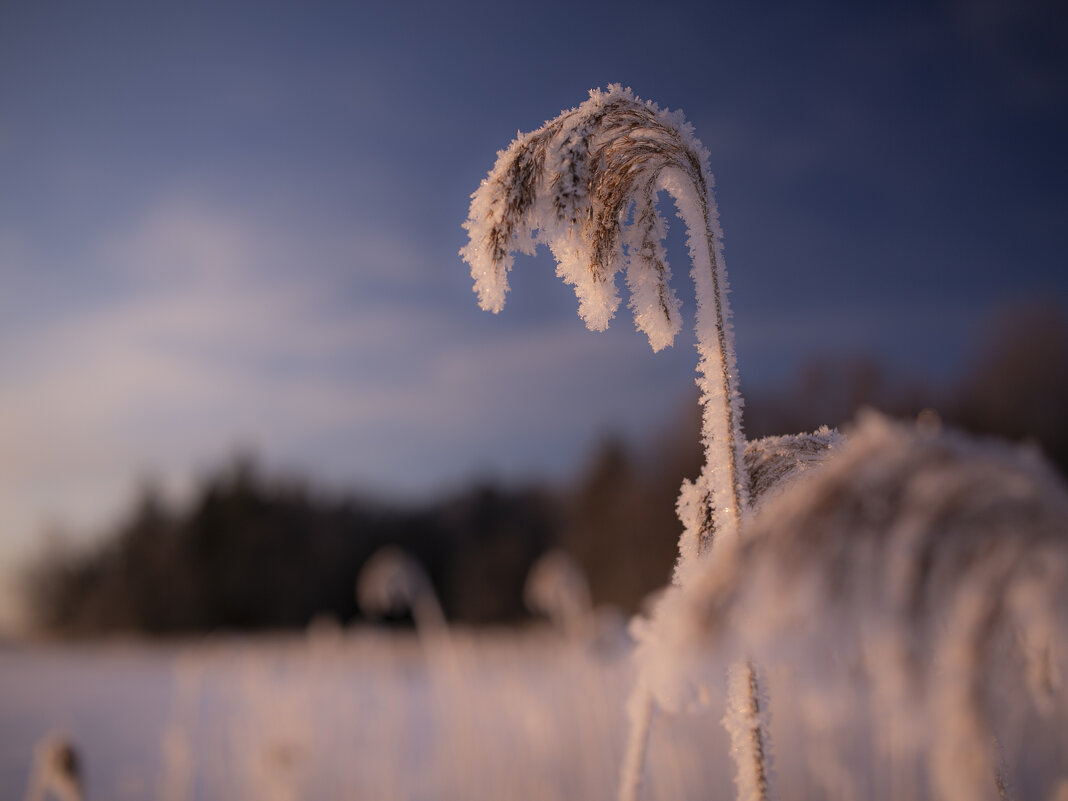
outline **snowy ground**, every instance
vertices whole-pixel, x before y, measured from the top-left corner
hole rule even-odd
[[[625,736],[624,700],[631,676],[626,660],[568,646],[551,633],[454,634],[451,654],[442,646],[425,647],[408,635],[327,632],[307,638],[217,641],[184,646],[122,644],[13,650],[0,654],[0,798],[19,798],[28,784],[34,743],[53,731],[68,732],[83,754],[89,799],[410,799],[532,799],[609,798],[613,794]],[[713,716],[682,719],[653,740],[654,771],[649,786],[658,799],[695,798],[727,768],[726,739]]]
[[[624,703],[632,675],[627,659],[566,643],[549,631],[453,634],[451,649],[406,635],[324,630],[306,637],[209,641],[182,645],[121,644],[39,647],[0,651],[0,798],[20,799],[32,767],[34,743],[53,731],[67,732],[78,746],[85,768],[88,800],[285,799],[612,799],[626,736]],[[837,715],[838,728],[821,734],[804,715],[804,704],[778,674],[771,681],[778,790],[783,801],[823,798],[922,798],[922,780],[880,767],[862,715]],[[714,697],[706,714],[655,717],[650,744],[650,771],[641,797],[652,799],[733,798],[727,737],[720,725],[723,703]],[[1052,799],[1068,753],[1067,733],[1055,727],[1014,732],[1006,756],[1014,762],[1024,750],[1031,754],[1022,798]]]

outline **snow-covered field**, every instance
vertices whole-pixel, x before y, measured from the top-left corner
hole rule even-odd
[[[613,799],[626,736],[625,700],[632,677],[627,659],[567,643],[548,630],[520,632],[453,632],[451,646],[375,631],[321,631],[308,637],[207,641],[186,645],[122,643],[6,650],[0,659],[0,797],[18,799],[25,792],[33,764],[33,745],[51,733],[64,732],[80,751],[89,801],[136,799],[312,799]],[[773,759],[781,799],[924,799],[923,765],[903,769],[885,756],[894,744],[872,735],[866,712],[851,707],[859,697],[847,689],[838,695],[835,710],[811,708],[817,697],[790,692],[787,671],[771,675]],[[722,725],[723,703],[713,696],[707,712],[654,718],[643,799],[734,798],[733,767]],[[1057,783],[1068,770],[1068,732],[1055,725],[1019,724],[1001,743],[1019,799],[1056,799]]]
[[[81,752],[89,801],[133,799],[543,799],[610,798],[614,792],[626,731],[624,702],[632,675],[626,659],[567,644],[550,631],[478,633],[454,632],[451,651],[438,644],[423,645],[412,636],[365,631],[323,632],[306,637],[207,641],[185,645],[120,644],[42,647],[0,652],[0,798],[21,798],[32,769],[34,744],[54,731],[66,733]],[[730,789],[726,737],[714,716],[676,718],[654,732],[649,790],[655,798],[680,799],[702,797],[710,785]]]
[[[566,642],[551,631],[452,633],[451,645],[369,630],[346,632],[326,629],[305,637],[209,640],[193,644],[112,644],[38,647],[0,652],[0,798],[21,799],[33,767],[33,745],[54,731],[67,734],[80,752],[89,801],[136,799],[383,799],[613,799],[627,733],[624,703],[633,675],[627,659]],[[788,669],[770,674],[776,782],[780,799],[924,799],[923,765],[894,764],[891,743],[877,731],[849,686],[833,696],[803,695],[790,686]],[[733,798],[732,766],[717,688],[705,714],[657,715],[653,722],[643,799]],[[1063,726],[1023,719],[1002,734],[1001,749],[1019,799],[1058,799],[1058,781],[1068,776],[1068,733]]]

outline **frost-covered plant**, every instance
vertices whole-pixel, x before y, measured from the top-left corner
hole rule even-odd
[[[361,609],[367,614],[373,616],[410,611],[420,634],[432,636],[447,634],[447,626],[443,612],[428,576],[419,564],[400,548],[386,545],[377,551],[362,568],[357,583],[357,596]]]
[[[548,245],[557,261],[557,274],[576,288],[580,315],[592,330],[604,330],[620,305],[615,274],[625,270],[636,326],[647,335],[655,352],[670,344],[681,327],[680,303],[669,283],[671,275],[662,241],[667,225],[655,205],[659,191],[667,190],[685,224],[697,299],[696,326],[706,466],[696,486],[710,515],[686,549],[696,553],[701,538],[710,543],[712,530],[725,537],[736,534],[747,499],[746,479],[740,469],[744,446],[741,430],[741,409],[720,232],[706,151],[680,113],[662,110],[617,84],[605,91],[593,90],[586,102],[512,141],[473,195],[466,227],[470,241],[460,254],[470,266],[481,307],[496,312],[503,308],[514,251],[532,253],[538,242]]]
[[[1004,782],[993,747],[994,703],[1013,686],[994,681],[1007,675],[1028,693],[1038,713],[1068,715],[1064,686],[1068,658],[1068,492],[1037,453],[928,428],[905,426],[868,412],[828,463],[767,503],[748,523],[746,536],[700,567],[686,587],[662,601],[651,624],[639,630],[639,649],[648,657],[650,685],[661,704],[674,708],[694,701],[710,664],[709,647],[722,655],[756,656],[763,664],[789,663],[798,681],[820,683],[832,652],[837,662],[863,667],[874,689],[878,719],[902,714],[910,725],[906,741],[929,748],[931,794],[947,801],[990,801],[1003,795]]]
[[[590,630],[593,610],[587,579],[580,565],[567,552],[552,550],[541,556],[530,569],[524,587],[524,602],[529,610],[546,616],[561,633],[571,640],[578,640]]]
[[[680,303],[669,283],[671,275],[663,245],[666,223],[655,205],[660,191],[669,193],[685,226],[697,303],[695,319],[706,463],[697,481],[684,484],[678,510],[685,525],[675,579],[679,584],[716,542],[736,540],[749,504],[749,482],[744,463],[746,448],[741,425],[741,406],[720,231],[707,153],[680,112],[662,110],[617,84],[604,91],[592,90],[587,101],[527,134],[521,134],[500,154],[494,167],[473,195],[466,227],[470,241],[460,254],[470,266],[481,307],[496,313],[503,308],[514,251],[532,254],[538,242],[548,245],[557,261],[557,274],[576,288],[580,315],[591,330],[604,330],[619,307],[616,274],[625,270],[635,322],[656,351],[672,343],[681,326]],[[740,772],[751,772],[758,799],[767,798],[769,785],[766,767],[767,737],[756,689],[755,670],[750,664],[744,685],[753,725],[749,746],[735,748]],[[637,794],[652,708],[641,677],[631,702],[632,728],[621,786],[621,799],[632,799]],[[822,439],[813,452],[827,450]]]
[[[611,604],[594,607],[586,574],[582,567],[573,557],[561,550],[551,550],[539,558],[530,569],[524,587],[524,603],[531,612],[547,617],[557,631],[569,642],[585,646],[600,658],[611,659],[631,650],[633,642],[627,630],[627,616]]]

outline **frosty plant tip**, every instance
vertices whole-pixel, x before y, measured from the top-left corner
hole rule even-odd
[[[588,101],[512,141],[473,195],[466,227],[470,241],[459,253],[470,266],[481,307],[496,312],[503,308],[514,251],[532,254],[538,243],[548,244],[557,262],[557,274],[576,289],[580,316],[592,330],[604,330],[619,306],[616,272],[625,271],[635,321],[656,352],[671,343],[681,327],[680,302],[669,284],[670,274],[663,243],[667,223],[656,208],[657,193],[666,189],[685,225],[697,300],[696,322],[707,466],[694,488],[708,513],[686,549],[705,551],[713,536],[736,536],[747,501],[747,485],[741,466],[744,446],[725,268],[707,153],[680,112],[670,112],[637,98],[630,89],[614,84],[605,91],[591,90]]]

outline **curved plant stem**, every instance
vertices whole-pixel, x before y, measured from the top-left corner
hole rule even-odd
[[[470,266],[481,306],[496,313],[503,307],[514,250],[532,253],[538,243],[548,244],[558,263],[557,273],[576,288],[580,315],[594,331],[606,328],[619,303],[614,276],[625,266],[637,328],[647,334],[654,351],[670,344],[680,326],[679,303],[669,283],[670,273],[662,243],[664,224],[655,207],[660,190],[670,193],[686,228],[697,304],[695,324],[699,360],[697,368],[703,411],[702,437],[706,460],[696,486],[700,494],[700,523],[682,533],[676,582],[683,581],[691,566],[710,555],[715,541],[736,539],[748,506],[748,481],[742,463],[745,445],[725,273],[707,153],[681,115],[638,100],[630,90],[614,84],[606,92],[592,91],[588,101],[511,142],[473,196],[468,219],[469,244],[459,252]],[[622,801],[635,799],[640,779],[653,704],[646,685],[640,679],[631,698],[631,729],[620,795]],[[757,726],[758,748],[751,749],[764,801],[767,787],[766,732]],[[760,712],[755,672],[751,673],[749,702]]]
[[[761,689],[756,665],[751,660],[744,663],[732,666],[729,672],[727,711],[723,721],[730,735],[737,771],[735,780],[738,791],[738,798],[743,801],[765,801],[770,797],[771,789],[770,762],[770,743],[766,728],[766,711],[763,706]]]

